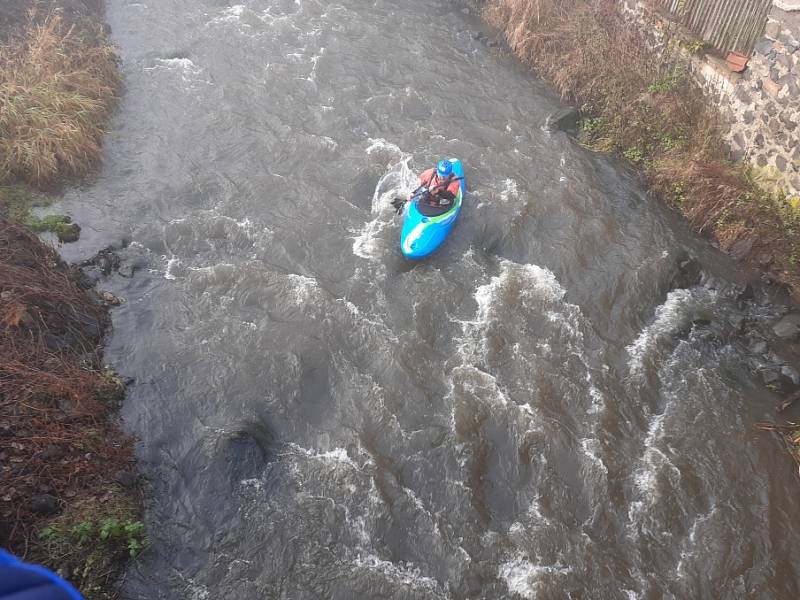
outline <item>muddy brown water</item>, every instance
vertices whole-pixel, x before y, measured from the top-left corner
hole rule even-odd
[[[764,293],[742,294],[745,277],[669,212],[646,198],[636,178],[614,159],[589,153],[564,134],[544,128],[547,116],[564,106],[549,88],[478,36],[482,25],[460,3],[441,0],[250,0],[239,4],[210,0],[108,0],[108,18],[122,57],[127,86],[106,143],[104,166],[96,182],[68,194],[63,205],[83,226],[82,241],[63,250],[68,259],[83,259],[110,243],[130,242],[121,253],[129,269],[100,283],[127,300],[115,313],[106,359],[135,380],[123,409],[124,427],[139,439],[137,453],[152,485],[146,520],[153,548],[130,570],[124,586],[131,597],[144,599],[361,598],[797,598],[800,513],[794,469],[773,437],[752,431],[754,421],[772,418],[776,397],[761,383],[759,359],[739,327],[765,332],[779,310]],[[413,186],[413,174],[444,155],[464,160],[469,191],[460,221],[443,250],[426,262],[409,263],[399,254],[399,229],[388,200]]]

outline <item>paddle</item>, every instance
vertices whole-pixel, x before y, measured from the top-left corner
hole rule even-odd
[[[460,177],[456,178],[450,179],[437,185],[432,188],[425,190],[425,193],[431,194],[440,189],[448,186],[453,182],[458,181],[462,181],[465,177]],[[391,202],[391,205],[395,208],[396,214],[400,214],[407,200],[396,196]],[[426,187],[425,183],[411,193],[410,197],[415,198],[419,192],[421,192]]]

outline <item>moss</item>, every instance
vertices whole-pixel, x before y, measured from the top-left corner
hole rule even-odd
[[[73,242],[79,239],[80,227],[72,221],[68,215],[50,215],[39,217],[32,214],[32,209],[50,207],[56,198],[32,190],[24,186],[18,185],[16,186],[0,186],[0,212],[11,221],[20,223],[25,225],[37,233],[48,232],[54,233],[61,243]]]

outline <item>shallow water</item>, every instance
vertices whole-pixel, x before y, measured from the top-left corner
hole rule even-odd
[[[139,439],[138,455],[153,487],[146,520],[153,547],[127,575],[126,590],[133,598],[421,598],[796,598],[800,510],[792,467],[774,438],[752,431],[754,421],[772,418],[776,398],[758,382],[758,364],[737,328],[740,317],[764,330],[779,308],[741,295],[746,277],[645,196],[637,179],[614,160],[588,152],[543,124],[562,104],[550,89],[476,35],[482,25],[457,2],[442,0],[251,0],[235,6],[221,0],[108,0],[108,17],[122,56],[127,86],[106,145],[104,167],[95,184],[68,194],[64,205],[84,227],[81,243],[64,248],[67,258],[84,258],[108,244],[129,241],[123,257],[139,268],[133,278],[113,277],[102,285],[127,299],[117,310],[106,358],[135,381],[122,412],[126,428]],[[460,220],[444,249],[425,263],[407,263],[399,253],[399,223],[388,200],[414,186],[414,174],[442,156],[457,156],[465,162],[468,194]],[[691,254],[703,268],[701,278],[681,277],[680,265]]]

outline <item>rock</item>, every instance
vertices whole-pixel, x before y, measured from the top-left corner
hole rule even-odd
[[[138,475],[130,471],[124,470],[119,470],[114,473],[113,477],[113,481],[124,487],[129,488],[133,487],[137,484],[138,480]]]
[[[768,349],[768,344],[762,340],[757,342],[752,345],[751,350],[755,354],[765,354]]]
[[[731,325],[738,333],[744,331],[745,319],[743,315],[732,315],[727,319]]]
[[[790,56],[784,53],[779,55],[776,59],[776,63],[789,70],[793,67],[793,62]]]
[[[781,172],[786,172],[787,162],[787,161],[783,156],[779,155],[777,155],[775,159],[776,164],[776,168]]]
[[[760,374],[762,380],[764,384],[768,386],[777,384],[780,379],[780,370],[777,368],[768,368],[761,371]]]
[[[785,364],[781,369],[781,375],[791,381],[794,386],[800,384],[800,375],[796,370],[792,368]]]
[[[771,117],[776,116],[778,113],[778,106],[774,103],[768,103],[763,109],[765,113]]]
[[[57,406],[61,411],[67,415],[71,415],[75,409],[75,403],[71,399],[64,397],[59,397],[56,402]]]
[[[81,229],[79,225],[75,223],[64,223],[59,226],[56,231],[56,235],[60,243],[71,243],[77,241],[79,238]]]
[[[736,301],[747,301],[755,299],[755,290],[752,285],[748,282],[736,295]]]
[[[55,497],[46,494],[33,496],[30,500],[28,507],[30,511],[38,514],[47,515],[56,514],[59,510],[59,504]]]
[[[798,83],[797,76],[790,73],[785,75],[779,79],[778,83],[782,88],[786,87],[788,94],[793,97],[797,96],[800,91],[800,87],[798,87]]]
[[[741,260],[748,256],[751,251],[754,244],[755,238],[751,237],[737,240],[730,248],[729,254],[737,260]]]
[[[684,255],[681,259],[680,257],[677,265],[678,271],[674,276],[670,285],[670,289],[687,289],[699,284],[702,278],[702,269],[700,263],[694,258]]]
[[[772,328],[776,336],[782,339],[796,339],[800,333],[800,313],[789,313],[780,319]]]
[[[102,300],[107,304],[113,306],[117,306],[121,304],[122,300],[110,292],[104,290],[100,295]]]
[[[756,43],[754,47],[754,51],[759,54],[763,55],[767,55],[773,48],[773,42],[770,38],[762,37]]]
[[[764,31],[766,36],[771,39],[776,40],[780,36],[781,30],[781,22],[774,20],[770,20],[767,24]]]
[[[753,101],[752,98],[743,85],[737,85],[734,94],[737,99],[744,104],[750,105]]]
[[[66,454],[62,447],[54,444],[50,444],[40,453],[40,457],[45,460],[55,461],[61,459]]]
[[[779,119],[783,123],[787,130],[792,131],[797,127],[797,124],[793,121],[792,117],[792,113],[790,110],[786,110],[781,113]]]
[[[547,117],[546,128],[552,131],[557,130],[573,133],[577,131],[580,117],[579,112],[575,107],[567,107],[552,114]]]
[[[757,156],[756,161],[757,166],[762,167],[766,167],[767,165],[767,160],[765,156],[761,155]]]
[[[743,113],[743,120],[745,124],[751,124],[754,120],[755,116],[753,111],[748,110]]]
[[[759,133],[755,135],[753,139],[753,143],[758,147],[763,147],[765,143],[765,139],[762,133]]]
[[[769,95],[776,98],[780,90],[780,88],[776,82],[777,78],[774,82],[771,78],[763,78],[762,81],[763,88]]]

